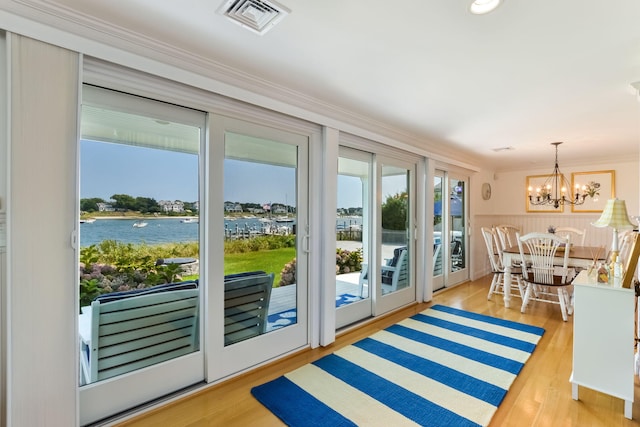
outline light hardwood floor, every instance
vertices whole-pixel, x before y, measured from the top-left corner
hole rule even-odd
[[[543,327],[546,331],[538,346],[507,394],[491,422],[490,427],[505,426],[577,426],[581,427],[598,426],[640,426],[638,422],[623,417],[623,400],[580,387],[580,401],[572,400],[569,379],[572,367],[572,348],[573,326],[571,317],[568,322],[562,322],[559,307],[548,304],[532,303],[526,314],[520,313],[518,297],[514,299],[514,308],[505,309],[501,296],[495,295],[490,301],[486,298],[491,276],[476,280],[436,294],[432,302],[415,305],[339,336],[334,344],[326,348],[307,350],[221,384],[214,386],[183,399],[119,424],[124,427],[171,426],[197,427],[204,426],[257,426],[264,427],[285,425],[251,396],[249,389],[321,357],[427,308],[434,304],[443,304],[475,312]],[[634,399],[633,412],[634,420],[640,420],[640,400]],[[635,395],[640,397],[640,382],[635,378]]]

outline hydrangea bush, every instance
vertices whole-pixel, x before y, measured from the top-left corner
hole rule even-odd
[[[342,249],[336,249],[336,275],[360,271],[362,268],[362,262],[363,258],[362,253],[362,249],[358,249],[354,251],[350,251]],[[285,286],[297,283],[296,282],[296,259],[294,258],[291,262],[287,263],[281,271],[281,279],[277,286]]]
[[[362,262],[363,260],[362,249],[360,248],[354,251],[350,251],[343,249],[338,248],[336,251],[336,275],[349,273],[359,271],[362,269]]]

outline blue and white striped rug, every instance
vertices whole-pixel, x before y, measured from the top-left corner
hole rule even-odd
[[[487,426],[489,422],[544,332],[542,328],[500,319],[440,305],[436,305],[425,311],[272,381],[252,389],[252,394],[264,405],[288,425],[293,427],[322,426]]]

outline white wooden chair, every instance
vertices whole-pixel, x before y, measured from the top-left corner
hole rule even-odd
[[[495,228],[490,228],[482,227],[481,232],[485,242],[490,263],[493,274],[493,277],[487,297],[490,300],[493,294],[504,294],[504,267],[501,254],[502,253]],[[511,282],[516,285],[519,291],[519,297],[524,298],[525,291],[522,279],[522,272],[520,267],[513,267],[511,274]]]
[[[573,313],[573,300],[567,289],[572,285],[568,266],[570,237],[564,238],[550,233],[530,233],[523,236],[519,236],[518,243],[522,259],[528,258],[532,265],[523,270],[523,279],[527,285],[525,296],[522,303],[521,312],[525,313],[529,301],[536,301],[560,305],[563,320],[567,322],[567,316]],[[562,256],[562,265],[557,267],[555,259],[556,255]]]
[[[434,250],[432,264],[432,274],[435,274],[436,269],[438,262],[438,258],[440,254],[442,248],[442,244],[439,243],[434,245]]]
[[[508,224],[501,224],[494,227],[496,231],[497,236],[501,245],[501,249],[503,250],[509,247],[517,245],[517,239],[516,234],[521,232],[521,228],[517,226]]]
[[[619,233],[619,243],[620,241],[619,250],[619,256],[621,261],[626,264],[631,251],[631,249],[636,238],[637,232],[633,230],[626,230]]]
[[[388,264],[381,267],[381,277],[383,293],[393,292],[408,285],[408,252],[406,247],[394,248],[394,257],[388,260]],[[360,295],[362,298],[365,284],[368,288],[368,277],[369,271],[368,264],[363,263],[361,272],[359,277]]]
[[[576,245],[584,246],[586,237],[586,229],[579,229],[572,227],[557,227],[555,233],[557,235],[561,237],[565,237],[570,236],[571,238],[571,242]]]
[[[396,248],[395,251],[399,251],[398,257],[394,265],[382,265],[382,285],[384,290],[389,287],[389,292],[393,292],[408,285],[408,252],[406,248],[402,248],[400,249]]]

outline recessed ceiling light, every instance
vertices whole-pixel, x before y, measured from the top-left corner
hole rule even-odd
[[[470,12],[477,15],[489,13],[499,6],[502,0],[474,0],[470,6]]]

